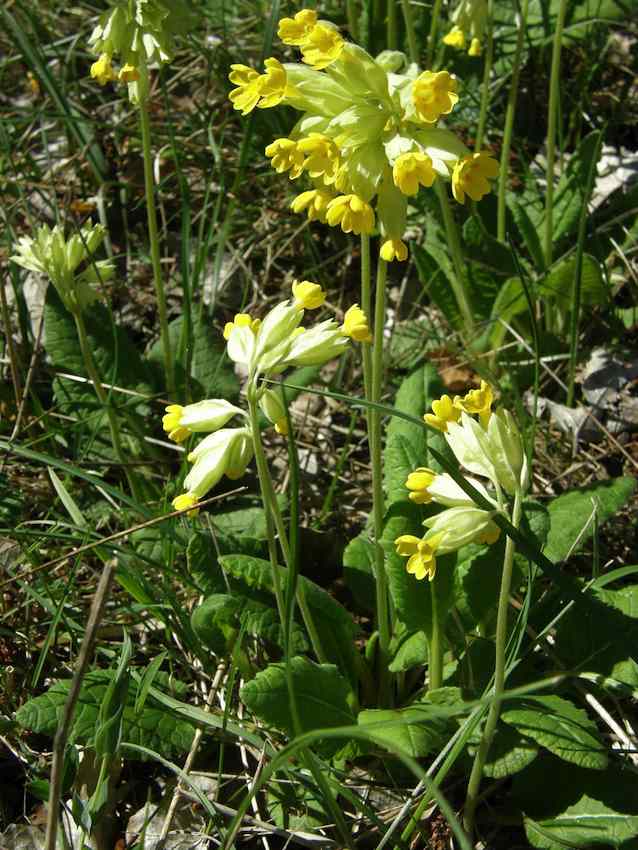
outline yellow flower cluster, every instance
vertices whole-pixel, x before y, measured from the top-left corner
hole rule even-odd
[[[229,80],[236,86],[229,95],[234,107],[246,115],[254,109],[286,104],[302,113],[289,137],[276,138],[265,150],[274,170],[296,180],[304,176],[312,185],[292,200],[293,211],[355,235],[381,233],[381,257],[387,261],[406,261],[408,253],[405,241],[408,198],[415,196],[422,187],[429,188],[438,179],[451,182],[454,197],[463,204],[466,196],[477,201],[491,190],[489,181],[497,176],[498,164],[485,153],[472,154],[458,137],[438,124],[441,118],[451,113],[459,100],[459,81],[447,71],[419,70],[414,64],[406,68],[401,54],[385,52],[375,59],[357,45],[346,41],[332,23],[319,20],[314,10],[306,9],[280,21],[278,33],[284,44],[300,48],[302,62],[282,64],[275,58],[266,59],[264,74],[244,65],[232,65]]]
[[[474,57],[481,56],[482,49],[481,45],[487,17],[487,0],[459,0],[451,16],[453,26],[443,39],[443,43],[456,49],[465,50],[468,38],[471,40],[467,55]]]
[[[439,399],[432,402],[432,413],[426,413],[423,418],[427,424],[443,432],[448,431],[448,424],[458,422],[462,412],[478,415],[482,425],[487,426],[491,413],[491,408],[494,399],[492,387],[484,381],[481,381],[480,388],[471,390],[463,397],[456,395],[453,400],[449,395],[445,394]]]

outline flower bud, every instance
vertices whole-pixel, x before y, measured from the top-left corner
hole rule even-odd
[[[262,411],[267,418],[275,427],[276,432],[284,436],[288,435],[288,428],[286,415],[286,411],[281,392],[273,389],[267,388],[260,397],[259,405]]]
[[[499,482],[509,494],[513,494],[524,485],[527,472],[522,469],[526,463],[521,436],[512,415],[509,411],[501,409],[491,415],[487,429],[487,436],[490,454]]]
[[[423,524],[428,530],[424,539],[427,542],[433,539],[437,541],[437,553],[442,554],[454,551],[470,543],[494,543],[500,537],[500,529],[492,520],[495,512],[485,511],[474,506],[460,506],[447,509],[433,517],[426,519]]]
[[[321,365],[343,353],[348,344],[348,340],[343,335],[334,321],[326,320],[304,331],[293,339],[282,364],[288,366],[308,366]]]
[[[316,309],[322,306],[325,302],[326,294],[320,285],[309,281],[302,281],[300,282],[295,280],[292,285],[292,292],[294,297],[295,305],[302,309]]]
[[[180,405],[169,405],[166,409],[166,414],[163,418],[163,427],[170,439],[178,443],[184,441],[192,432],[210,432],[215,431],[224,425],[236,414],[245,415],[243,410],[222,399],[211,399],[201,401],[184,407]]]

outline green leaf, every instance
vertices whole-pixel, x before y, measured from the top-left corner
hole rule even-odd
[[[228,587],[223,571],[217,561],[217,555],[238,554],[260,558],[266,555],[265,543],[252,537],[216,532],[214,541],[210,533],[206,531],[193,534],[189,541],[186,554],[188,571],[201,591],[206,595],[210,595],[214,593],[226,593]]]
[[[457,304],[450,281],[455,272],[445,250],[442,246],[444,241],[437,245],[435,235],[432,240],[428,240],[425,247],[414,245],[412,251],[417,271],[421,282],[428,296],[441,311],[452,327],[457,330],[463,328],[463,319]],[[429,217],[426,224],[426,232],[430,233],[431,223],[435,220]],[[438,229],[439,234],[444,238]]]
[[[297,656],[291,659],[292,677],[297,709],[302,732],[353,724],[355,719],[348,704],[349,684],[333,664],[318,664],[306,658]],[[269,725],[284,730],[291,738],[295,734],[284,662],[270,665],[241,689],[240,696],[247,708]]]
[[[449,450],[443,434],[435,433],[428,429],[393,416],[388,424],[386,443],[384,454],[384,482],[389,504],[407,498],[405,482],[409,473],[419,466],[429,466],[440,472],[439,465],[428,454],[429,444],[437,451],[447,454]],[[403,411],[419,419],[430,409],[431,402],[446,392],[435,368],[427,363],[406,377],[401,383],[395,399],[395,409]]]
[[[452,589],[453,601],[466,631],[472,630],[476,625],[495,613],[498,603],[504,553],[504,541],[500,540],[497,544],[490,546],[482,546],[472,545],[464,547],[459,551],[457,564],[452,573]]]
[[[501,715],[502,721],[513,726],[522,734],[536,741],[558,757],[581,767],[599,770],[604,770],[609,762],[607,752],[599,737],[596,725],[585,712],[566,699],[556,696],[539,696],[521,700],[516,708],[506,708]]]
[[[555,189],[553,211],[553,239],[555,243],[561,239],[576,232],[583,204],[589,200],[584,195],[591,167],[596,165],[592,160],[598,149],[599,131],[594,130],[582,139],[576,150],[569,160],[563,172]]]
[[[638,835],[638,794],[634,774],[620,763],[614,762],[604,771],[582,769],[550,757],[539,759],[515,778],[513,786],[514,803],[524,815],[525,831],[530,845],[541,850],[563,850],[567,847],[586,848],[602,845],[606,847],[625,847],[634,846],[630,840]]]
[[[373,570],[374,560],[374,547],[366,532],[362,532],[348,543],[343,554],[343,573],[345,582],[352,593],[356,604],[368,611],[374,611],[376,603],[376,587]]]
[[[426,663],[428,656],[427,638],[423,631],[418,631],[409,634],[403,639],[395,652],[389,667],[391,672],[403,672],[416,666],[422,665]]]
[[[576,268],[576,256],[571,256],[551,269],[542,282],[543,298],[555,300],[562,309],[567,312],[571,309],[572,289]],[[586,305],[605,305],[609,300],[609,293],[603,278],[600,264],[596,258],[588,254],[583,254],[581,277],[581,304]]]
[[[555,563],[564,560],[590,518],[595,503],[597,510],[599,527],[610,518],[629,501],[636,487],[635,479],[628,477],[622,477],[564,494],[552,500],[548,507],[550,519],[550,529],[544,554]],[[584,543],[593,535],[594,525],[591,521],[576,550],[580,550]]]
[[[508,331],[503,322],[511,324],[513,318],[528,311],[528,304],[520,277],[512,277],[505,281],[501,287],[494,301],[490,318],[491,327],[489,338],[491,347],[497,348],[501,345]]]
[[[556,637],[556,649],[563,663],[569,667],[599,673],[634,687],[638,687],[638,668],[635,662],[635,648],[638,643],[638,585],[631,585],[615,590],[601,589],[594,587],[590,589],[591,603],[580,610],[572,608],[562,617],[557,626]]]
[[[177,718],[174,714],[162,707],[150,703],[148,698],[141,713],[134,712],[137,688],[132,682],[128,692],[122,723],[122,741],[139,744],[152,749],[158,749],[164,753],[183,754],[189,750],[194,732],[193,726]],[[100,707],[115,672],[107,670],[95,670],[87,673],[81,689],[70,737],[71,741],[84,745],[90,745],[94,742]],[[70,680],[63,680],[56,683],[45,693],[26,702],[16,713],[16,721],[24,728],[36,733],[54,737],[70,687]],[[169,677],[165,674],[157,674],[157,679],[164,687],[168,687]],[[184,686],[179,684],[179,689],[184,690]]]
[[[413,758],[421,758],[433,751],[441,748],[445,742],[448,729],[448,721],[432,710],[432,706],[421,703],[402,709],[365,710],[360,712],[357,719],[359,725],[364,726],[374,740],[392,753],[399,751]]]
[[[239,537],[246,537],[262,540],[267,538],[265,514],[263,507],[256,507],[251,499],[237,499],[232,505],[232,509],[213,513],[210,518],[215,530],[226,535],[233,535]],[[287,503],[285,496],[281,494],[278,497],[278,504],[283,513],[286,509]]]
[[[509,248],[489,234],[477,215],[471,215],[466,220],[463,226],[463,239],[465,251],[470,258],[481,263],[489,268],[496,276],[512,275],[516,274],[517,268]]]
[[[507,198],[507,204],[515,223],[529,253],[538,271],[542,271],[545,267],[545,259],[538,230],[529,214],[527,205],[518,201],[517,196],[512,193],[508,193]],[[540,206],[539,213],[539,218],[542,217],[542,206]]]
[[[484,768],[483,773],[491,779],[501,779],[520,772],[533,762],[539,751],[538,747],[533,740],[524,736],[515,728],[504,724],[498,725]],[[473,758],[478,742],[478,736],[472,738],[472,745],[467,748]]]

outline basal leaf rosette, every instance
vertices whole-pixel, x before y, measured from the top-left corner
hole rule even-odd
[[[454,133],[440,121],[452,112],[459,99],[457,78],[446,71],[420,70],[415,64],[408,65],[402,53],[387,51],[374,58],[356,44],[346,41],[331,22],[319,20],[314,10],[304,10],[280,21],[279,35],[284,44],[299,48],[302,62],[282,63],[275,58],[266,59],[263,74],[245,65],[232,65],[229,77],[235,87],[230,94],[231,103],[245,115],[254,110],[285,104],[302,113],[288,136],[276,139],[265,149],[274,169],[295,181],[301,178],[311,184],[291,202],[293,211],[356,235],[381,232],[381,257],[387,261],[407,259],[405,237],[408,201],[423,188],[429,188],[439,179],[455,185],[454,197],[463,204],[466,196],[477,201],[487,193],[499,167],[485,152],[474,156]]]

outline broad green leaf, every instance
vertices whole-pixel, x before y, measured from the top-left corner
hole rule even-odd
[[[590,518],[595,504],[597,509],[599,527],[610,518],[627,503],[634,491],[636,484],[635,479],[628,477],[621,477],[564,494],[552,500],[548,507],[550,519],[550,529],[544,554],[555,563],[564,560]],[[593,534],[594,524],[590,523],[577,548],[577,552]]]
[[[576,256],[571,256],[551,269],[542,282],[542,291],[544,298],[555,300],[562,309],[567,312],[571,309],[572,288],[576,270]],[[603,278],[600,264],[596,258],[584,253],[582,260],[581,283],[581,305],[605,305],[609,300],[609,293]]]
[[[376,599],[375,582],[373,569],[374,561],[374,546],[366,532],[362,532],[348,543],[343,554],[343,573],[345,582],[352,593],[356,604],[366,611],[375,611]]]
[[[633,687],[638,687],[638,668],[635,662],[635,648],[638,643],[638,585],[633,584],[616,590],[601,589],[594,587],[590,590],[590,604],[579,609],[572,608],[559,621],[556,633],[556,649],[561,660],[567,667],[598,673],[625,683]]]
[[[349,684],[333,664],[317,664],[309,659],[297,656],[291,659],[292,677],[297,709],[302,732],[353,724],[356,720],[348,704]],[[260,672],[241,689],[240,697],[248,709],[268,724],[285,731],[290,737],[295,734],[289,694],[284,663],[275,663]]]
[[[563,850],[567,847],[586,848],[596,846],[629,848],[635,846],[632,840],[638,835],[638,792],[633,773],[619,762],[612,762],[605,771],[583,769],[550,757],[544,756],[515,777],[513,788],[514,803],[524,815],[525,831],[531,846],[544,850]]]
[[[492,348],[499,348],[508,332],[504,323],[511,324],[513,318],[528,311],[528,304],[520,277],[511,277],[503,283],[493,304],[490,320],[492,325],[489,338]]]
[[[415,704],[405,709],[364,710],[360,712],[357,719],[358,724],[365,727],[374,740],[392,753],[400,751],[414,758],[420,758],[435,750],[440,749],[445,742],[448,728],[448,721],[435,713],[428,704]]]
[[[256,507],[252,499],[239,499],[230,505],[226,502],[226,507],[232,509],[211,513],[210,518],[216,531],[223,534],[265,540],[267,536],[266,529],[265,513],[262,507]],[[287,506],[286,496],[279,494],[278,499],[280,510],[285,511]]]
[[[524,736],[515,728],[504,724],[499,724],[489,751],[483,774],[493,779],[501,779],[520,772],[533,762],[539,752],[537,744],[531,739]],[[475,735],[468,749],[473,758],[478,744],[478,739]]]
[[[52,483],[60,499],[75,525],[79,528],[86,528],[87,523],[77,504],[66,488],[61,480],[53,469],[49,466],[48,470]]]
[[[411,248],[419,277],[426,293],[431,300],[441,311],[452,327],[458,330],[463,327],[463,319],[457,304],[450,281],[454,273],[451,263],[441,242],[438,246],[434,237],[423,246],[416,245]],[[429,218],[426,227],[426,232],[430,232],[430,225],[433,219]]]
[[[498,543],[491,546],[469,545],[459,551],[457,564],[452,573],[452,587],[453,601],[466,631],[470,631],[479,623],[493,616],[498,605],[504,553],[504,542],[502,538]]]
[[[223,571],[217,562],[217,555],[240,554],[260,558],[267,554],[264,542],[249,536],[243,536],[216,532],[213,539],[209,531],[194,533],[189,541],[186,554],[188,572],[202,592],[206,595],[217,593],[226,593],[228,587]]]
[[[516,195],[512,193],[508,193],[507,198],[507,204],[521,236],[537,270],[540,271],[545,268],[545,260],[538,230],[531,218],[526,204],[519,202]],[[538,210],[542,210],[541,206]]]
[[[390,672],[403,672],[416,666],[424,665],[427,661],[428,655],[427,637],[423,631],[418,631],[407,635],[402,641],[396,650],[389,666]]]
[[[477,215],[471,215],[466,220],[463,226],[463,242],[465,251],[471,259],[481,263],[486,266],[499,277],[506,275],[513,275],[517,273],[517,268],[509,248],[489,234]]]
[[[589,173],[593,163],[593,158],[598,148],[599,131],[595,130],[584,137],[570,158],[555,189],[553,213],[553,223],[554,227],[553,238],[555,243],[561,239],[576,232],[583,205],[589,201],[584,195]]]
[[[179,719],[170,711],[147,698],[142,711],[136,714],[135,709],[137,687],[132,683],[128,691],[122,726],[122,741],[137,744],[169,754],[178,755],[189,751],[195,729],[191,724]],[[91,745],[94,740],[100,707],[115,672],[106,670],[95,670],[87,673],[81,688],[70,740],[82,745]],[[70,680],[63,680],[56,683],[45,693],[26,702],[16,713],[16,720],[24,728],[36,733],[54,737],[69,690]],[[167,688],[170,678],[165,674],[157,674],[156,681]],[[185,685],[179,685],[179,690],[183,692]],[[178,684],[171,679],[171,685]]]
[[[387,428],[386,446],[384,453],[384,484],[388,499],[388,504],[407,498],[408,492],[405,487],[405,482],[409,473],[419,466],[429,466],[439,472],[438,465],[428,454],[428,445],[445,454],[449,451],[443,435],[426,428],[406,421],[397,417],[392,417]],[[395,399],[395,408],[410,414],[419,419],[430,409],[431,403],[446,391],[434,366],[427,364],[413,372],[402,381]]]
[[[564,760],[582,767],[604,771],[608,763],[608,756],[604,745],[600,739],[596,725],[585,712],[566,699],[556,696],[539,696],[515,702],[516,707],[508,708],[502,711],[501,718],[504,722],[515,727],[521,734],[536,741],[555,755]]]

